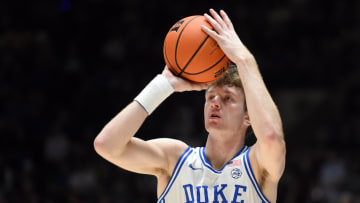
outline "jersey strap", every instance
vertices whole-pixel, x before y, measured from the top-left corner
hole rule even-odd
[[[247,174],[259,197],[262,201],[264,203],[270,203],[270,202],[265,196],[262,192],[258,184],[258,183],[255,178],[250,162],[249,157],[249,153],[251,148],[249,148],[246,153],[243,157],[243,161],[245,166],[246,172]]]
[[[193,149],[189,146],[185,151],[180,157],[174,169],[170,179],[165,189],[162,194],[161,194],[159,198],[158,203],[165,203],[165,198],[167,194],[171,188],[177,177],[184,163],[189,156],[193,151]]]

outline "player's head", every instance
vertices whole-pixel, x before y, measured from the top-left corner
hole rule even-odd
[[[231,64],[225,74],[219,79],[210,85],[209,86],[205,93],[206,100],[204,108],[205,126],[209,133],[212,129],[225,130],[225,129],[232,130],[246,130],[250,124],[246,106],[244,90],[236,67],[234,64]],[[212,115],[213,114],[218,114],[220,115]],[[221,118],[215,118],[218,116]]]
[[[235,64],[231,63],[231,64],[224,75],[213,83],[209,85],[208,89],[205,91],[207,92],[213,87],[229,86],[231,87],[232,86],[237,87],[243,92],[244,96],[245,96],[241,80],[238,73],[237,68]],[[244,99],[244,110],[247,111],[246,102]],[[245,100],[245,97],[244,98]]]

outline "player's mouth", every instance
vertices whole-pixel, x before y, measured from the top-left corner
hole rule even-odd
[[[218,113],[212,112],[210,115],[210,119],[217,119],[221,118]]]

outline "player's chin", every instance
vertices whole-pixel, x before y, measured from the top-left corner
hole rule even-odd
[[[221,127],[221,123],[219,119],[215,119],[211,118],[209,120],[208,118],[205,122],[205,126],[208,131],[212,129],[219,129]]]

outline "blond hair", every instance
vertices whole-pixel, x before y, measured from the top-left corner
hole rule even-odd
[[[222,77],[211,84],[210,83],[209,88],[212,87],[224,86],[225,85],[231,86],[235,86],[240,88],[243,89],[242,83],[238,73],[237,68],[235,64],[231,63],[228,68],[224,75]]]

